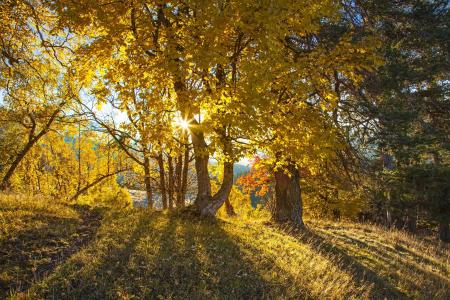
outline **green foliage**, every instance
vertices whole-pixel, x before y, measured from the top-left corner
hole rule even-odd
[[[374,194],[384,193],[384,206],[394,210],[399,217],[420,212],[420,216],[428,220],[438,220],[444,224],[450,223],[449,206],[448,176],[450,167],[449,155],[448,122],[450,115],[449,89],[448,78],[450,70],[448,28],[449,13],[447,1],[403,1],[401,5],[388,1],[368,1],[362,5],[367,9],[367,17],[379,25],[372,28],[385,42],[382,49],[386,64],[370,77],[364,85],[367,97],[376,99],[368,115],[377,120],[377,129],[371,139],[375,143],[368,146],[371,159],[375,155],[380,162],[372,162],[372,173],[379,182],[370,187]]]

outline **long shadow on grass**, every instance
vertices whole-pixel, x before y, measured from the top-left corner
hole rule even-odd
[[[81,220],[73,218],[63,218],[41,213],[23,219],[23,222],[35,225],[30,229],[25,231],[0,243],[0,273],[2,276],[0,279],[0,298],[5,298],[10,292],[20,292],[29,288],[32,283],[41,279],[51,272],[58,265],[62,263],[70,256],[92,240],[100,223],[100,215],[95,211],[83,206],[76,206],[75,208],[79,213]]]
[[[268,293],[264,292],[269,285],[243,256],[239,248],[220,226],[220,222],[204,220],[182,214],[170,214],[154,213],[149,215],[137,214],[129,216],[139,218],[133,227],[128,228],[133,232],[123,232],[118,234],[111,230],[112,238],[99,238],[97,247],[108,248],[99,257],[94,248],[88,250],[97,257],[90,266],[84,257],[78,267],[76,261],[71,261],[60,269],[55,279],[46,283],[44,292],[40,296],[61,299],[104,299],[125,298],[148,299],[250,299],[261,298]]]
[[[155,267],[149,278],[152,288],[150,292],[143,294],[143,298],[155,298],[160,297],[178,299],[256,299],[261,298],[266,294],[265,290],[269,285],[254,268],[251,262],[245,259],[238,246],[221,227],[219,221],[207,220],[200,220],[186,215],[171,215],[162,235],[159,254],[154,260]]]
[[[62,299],[108,299],[125,298],[135,290],[137,286],[146,285],[140,273],[140,265],[136,265],[133,260],[138,253],[137,248],[140,242],[148,236],[154,229],[155,225],[161,218],[161,213],[154,212],[150,214],[144,213],[130,214],[127,218],[139,218],[135,223],[130,219],[131,225],[127,223],[127,219],[119,214],[117,218],[124,218],[116,224],[105,224],[96,243],[79,256],[63,265],[53,277],[43,285],[36,286],[36,292],[40,297]],[[153,237],[152,242],[158,244],[159,240]]]
[[[395,249],[389,247],[385,245],[373,245],[342,233],[338,233],[334,232],[335,237],[341,240],[345,243],[348,242],[356,244],[360,247],[371,253],[377,259],[371,259],[367,256],[366,259],[370,259],[374,264],[378,264],[380,269],[389,269],[389,267],[397,269],[404,270],[402,274],[391,272],[390,276],[400,283],[402,281],[408,284],[409,287],[419,292],[423,298],[433,298],[436,292],[435,289],[436,286],[447,286],[446,290],[450,290],[450,285],[446,280],[436,274],[421,267],[420,264],[425,264],[430,266],[430,268],[437,270],[445,274],[446,270],[444,266],[432,261],[424,256],[419,255],[399,244],[394,245]],[[427,282],[419,281],[414,281],[413,274],[421,275],[422,278],[426,278]],[[419,264],[419,265],[410,262],[411,258]]]
[[[346,250],[329,241],[309,228],[305,228],[300,235],[294,235],[298,240],[313,247],[315,251],[324,255],[337,255],[343,264],[345,270],[351,273],[355,281],[359,285],[366,283],[373,284],[372,295],[369,296],[374,299],[381,299],[385,298],[390,299],[408,299],[408,297],[384,278],[379,276],[377,273],[363,265],[354,257],[348,254]]]

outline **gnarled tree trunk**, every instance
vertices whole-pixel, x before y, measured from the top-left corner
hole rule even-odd
[[[277,222],[291,222],[299,226],[303,226],[302,211],[302,203],[300,183],[300,175],[297,167],[293,164],[289,164],[285,170],[279,170],[275,171],[275,201],[272,211],[272,219]]]
[[[222,205],[223,205],[228,198],[232,188],[233,182],[233,162],[224,162],[224,170],[223,175],[224,177],[220,188],[216,194],[212,198],[207,205],[201,208],[201,215],[206,216],[214,216]]]
[[[215,195],[211,197],[211,190],[210,179],[208,169],[208,162],[209,158],[208,151],[204,137],[203,132],[199,131],[192,131],[192,139],[194,147],[195,162],[195,166],[197,174],[198,193],[194,204],[198,209],[202,216],[214,216],[228,198],[233,184],[233,161],[225,161],[224,164],[223,180],[221,186]],[[231,154],[231,141],[224,137],[224,152],[229,155]]]
[[[197,178],[197,186],[198,188],[197,197],[194,203],[195,207],[196,206],[202,211],[203,208],[206,207],[211,200],[211,188],[210,179],[209,175],[208,168],[209,155],[203,132],[199,130],[191,130],[192,134],[192,142],[194,147],[195,165],[196,172]]]
[[[208,170],[209,156],[208,148],[205,140],[204,133],[200,125],[195,119],[192,114],[187,108],[185,94],[185,86],[182,80],[180,79],[174,83],[174,88],[179,98],[178,103],[182,112],[184,117],[190,120],[191,126],[189,127],[194,151],[195,166],[197,178],[197,196],[194,202],[194,205],[203,216],[214,216],[225,201],[227,199],[232,187],[233,181],[233,162],[228,162],[224,163],[224,178],[221,186],[218,192],[213,196],[211,196],[211,184]],[[224,150],[227,154],[231,154],[231,141],[227,139],[224,146]],[[185,157],[185,161],[186,167],[184,171],[187,178],[187,157]],[[221,77],[223,72],[217,70],[217,72]],[[220,83],[222,80],[218,79]]]
[[[226,212],[228,216],[235,216],[236,214],[232,205],[229,199],[229,196],[225,201],[225,206]]]

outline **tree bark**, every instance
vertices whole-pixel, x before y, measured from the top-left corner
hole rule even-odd
[[[183,208],[185,206],[187,187],[187,181],[189,166],[189,146],[187,145],[186,144],[185,148],[183,164],[182,176],[181,189],[181,196],[180,203]]]
[[[285,222],[290,222],[298,226],[303,226],[302,211],[302,204],[300,182],[300,175],[296,166],[292,163],[284,170],[279,170],[275,171],[275,194],[276,194],[274,206],[272,212],[272,219],[275,221],[280,223]]]
[[[405,223],[406,230],[412,233],[416,233],[417,225],[417,215],[410,212],[410,210],[407,210],[406,222]]]
[[[175,173],[175,178],[176,202],[176,206],[178,207],[182,207],[183,205],[181,204],[182,200],[182,175],[183,159],[183,155],[179,154],[176,160]]]
[[[162,153],[158,156],[157,162],[158,161],[159,170],[160,186],[160,190],[162,202],[163,209],[167,209],[168,204],[167,201],[167,197],[165,183],[165,178],[164,159]]]
[[[169,155],[168,158],[168,205],[169,209],[173,209],[174,199],[174,175],[173,160],[172,156]]]
[[[235,216],[236,214],[232,205],[229,199],[229,197],[227,197],[227,199],[225,201],[225,206],[226,212],[228,216]]]
[[[224,177],[220,188],[216,194],[212,198],[207,205],[203,207],[200,211],[202,216],[215,216],[215,215],[219,209],[224,203],[228,198],[232,188],[233,182],[233,162],[224,162],[224,170],[223,174]]]
[[[209,174],[208,170],[209,154],[202,130],[192,129],[192,142],[194,147],[195,165],[196,172],[197,178],[197,185],[198,189],[197,196],[195,200],[194,205],[198,207],[201,212],[208,204],[211,200],[211,187]]]
[[[194,205],[203,216],[214,216],[219,208],[220,208],[228,197],[233,183],[233,162],[228,162],[224,163],[224,179],[218,192],[212,197],[211,194],[211,187],[208,169],[209,157],[208,147],[205,140],[204,133],[200,125],[195,119],[192,114],[187,108],[187,102],[184,94],[185,88],[184,82],[178,78],[174,84],[174,88],[179,98],[179,105],[184,117],[189,119],[191,124],[190,128],[191,137],[194,150],[195,164],[197,179],[197,196],[194,202]],[[231,141],[226,139],[224,152],[231,153]],[[217,70],[218,76],[222,76],[223,72]],[[223,80],[219,79],[219,83],[222,84]]]
[[[150,161],[148,157],[146,155],[144,158],[144,166],[143,164],[144,170],[144,177],[145,175],[144,182],[146,190],[147,200],[148,204],[148,208],[153,209],[153,197],[151,184],[150,169]]]
[[[389,207],[388,209],[387,207],[386,212],[386,224],[388,228],[391,228],[393,226],[392,213]]]

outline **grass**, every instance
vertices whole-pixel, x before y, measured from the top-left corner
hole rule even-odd
[[[400,299],[404,298],[431,299],[450,299],[449,254],[447,246],[431,240],[420,240],[398,231],[387,231],[376,226],[348,223],[308,222],[308,228],[300,232],[292,232],[267,223],[244,221],[238,219],[216,220],[200,220],[186,214],[153,212],[142,209],[123,211],[103,211],[101,215],[86,208],[81,209],[44,201],[40,204],[22,204],[0,196],[1,218],[7,225],[6,234],[2,233],[0,244],[2,284],[0,292],[11,298],[88,299],[260,299],[268,298],[302,299]],[[5,239],[16,239],[16,246],[23,244],[21,260],[3,257],[12,250]],[[47,260],[43,273],[33,276],[36,253]],[[60,241],[56,250],[50,240]],[[85,235],[85,239],[76,239],[80,235]],[[55,250],[59,256],[53,256]]]
[[[62,263],[69,257],[92,239],[96,228],[100,225],[99,214],[87,207],[79,206],[70,207],[61,203],[38,197],[29,197],[17,195],[0,195],[0,300],[10,293],[18,292],[26,290],[34,283],[46,277],[58,265]]]

